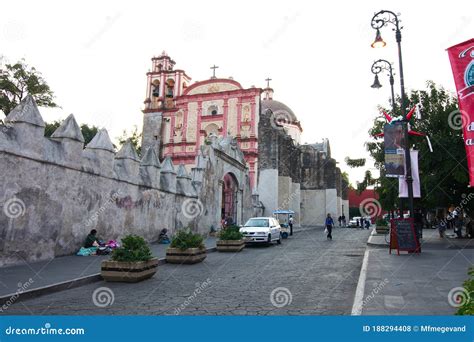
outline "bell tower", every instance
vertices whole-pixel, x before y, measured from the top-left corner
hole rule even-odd
[[[162,130],[163,112],[168,111],[175,111],[177,98],[181,96],[192,80],[183,70],[175,69],[175,61],[171,59],[164,50],[161,55],[157,57],[156,56],[151,59],[152,63],[151,69],[147,73],[147,82],[144,114],[142,141],[142,149],[144,150],[149,147],[154,147],[158,155],[160,155],[160,146],[162,138]]]

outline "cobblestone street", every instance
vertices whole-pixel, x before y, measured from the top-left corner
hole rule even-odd
[[[68,315],[176,315],[350,315],[369,230],[335,228],[333,232],[334,241],[327,241],[321,227],[297,233],[281,245],[261,246],[249,246],[240,253],[209,253],[205,262],[194,265],[162,265],[153,279],[134,284],[100,282],[16,303],[7,309],[3,314]]]

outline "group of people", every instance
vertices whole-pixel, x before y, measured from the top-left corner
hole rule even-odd
[[[339,227],[346,227],[347,225],[346,218],[344,214],[340,215],[342,216],[339,216],[338,220],[339,224]]]
[[[437,222],[439,234],[441,238],[445,237],[446,231],[447,230],[452,228],[457,238],[463,238],[462,230],[464,223],[464,219],[462,213],[458,212],[459,211],[453,208],[450,208],[444,218],[441,214],[437,218]],[[465,234],[469,236],[469,233]]]

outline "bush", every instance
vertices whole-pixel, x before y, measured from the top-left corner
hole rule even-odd
[[[458,312],[457,310],[456,315],[474,315],[474,268],[472,267],[471,267],[468,272],[470,279],[466,280],[463,285],[464,288],[467,292],[469,294],[463,305],[459,307]]]
[[[153,258],[152,253],[147,243],[142,237],[134,235],[128,235],[122,239],[122,246],[114,250],[112,254],[112,260],[117,261],[130,262],[134,262],[147,261]]]
[[[376,221],[376,226],[382,226],[386,227],[388,224],[387,220],[386,220],[382,218],[378,218]]]
[[[179,248],[177,249],[184,250],[190,248],[195,248],[206,249],[203,242],[203,238],[200,234],[194,233],[188,228],[184,230],[179,230],[173,238],[171,242],[170,247],[175,248]]]
[[[220,240],[239,240],[243,238],[243,234],[238,230],[241,229],[237,226],[230,226],[225,228],[224,228],[220,231],[219,236]]]

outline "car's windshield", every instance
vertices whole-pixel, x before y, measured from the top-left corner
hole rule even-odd
[[[245,225],[245,227],[267,227],[269,226],[268,221],[268,219],[249,219]]]

